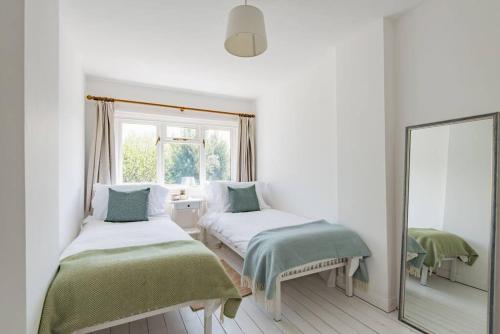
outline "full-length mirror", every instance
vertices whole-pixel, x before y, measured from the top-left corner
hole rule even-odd
[[[496,158],[496,138],[497,114],[474,117],[407,128],[405,214],[405,223],[403,235],[400,305],[400,319],[424,332],[433,333],[493,333],[490,323],[492,315],[491,309],[493,272],[495,217],[494,205]]]

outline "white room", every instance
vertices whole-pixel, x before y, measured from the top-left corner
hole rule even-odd
[[[0,266],[6,270],[0,281],[0,331],[7,333],[109,333],[497,333],[497,223],[498,127],[500,104],[500,3],[494,0],[266,1],[72,1],[66,0],[24,1],[6,0],[1,9],[0,149],[4,156],[1,172]]]

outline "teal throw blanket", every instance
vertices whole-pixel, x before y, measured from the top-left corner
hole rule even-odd
[[[268,301],[274,299],[276,277],[282,272],[312,262],[334,258],[357,257],[366,257],[371,255],[370,251],[358,234],[342,225],[329,223],[322,220],[314,222],[264,231],[254,236],[249,243],[244,261],[243,272],[243,282],[251,281],[251,286],[260,290],[265,290],[265,296]],[[368,273],[363,259],[361,259],[359,267],[354,276],[357,279],[363,282],[368,282]]]
[[[409,235],[407,237],[407,249],[406,247],[407,255],[407,260],[408,268],[409,273],[415,276],[420,277],[420,271],[423,265],[426,256],[426,252],[422,246],[418,243],[416,239]]]

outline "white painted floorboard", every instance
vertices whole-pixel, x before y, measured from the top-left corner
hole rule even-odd
[[[422,286],[417,279],[411,277],[407,278],[406,289],[405,317],[417,323],[423,323],[431,332],[448,333],[463,333],[474,334],[487,332],[487,314],[488,296],[487,292],[478,289],[463,285],[457,282],[452,282],[445,278],[434,275],[429,278],[428,286]]]
[[[315,333],[352,334],[415,334],[413,330],[398,321],[394,314],[388,314],[367,303],[356,297],[346,297],[340,289],[326,287],[325,282],[315,275],[285,282],[283,290],[283,320],[279,322],[273,321],[272,316],[263,310],[261,306],[256,304],[250,296],[245,298],[235,319],[226,318],[222,324],[219,318],[219,310],[213,317],[213,334],[248,334],[263,333],[267,334],[294,333],[311,334]],[[98,332],[100,334],[203,334],[203,311],[193,312],[188,307],[175,311]]]

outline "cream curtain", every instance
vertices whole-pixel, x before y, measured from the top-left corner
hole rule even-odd
[[[90,149],[86,181],[85,208],[86,214],[90,214],[91,201],[94,183],[115,184],[115,168],[116,164],[115,153],[114,126],[114,102],[98,101],[96,105],[97,106],[95,128],[91,147]]]
[[[239,117],[239,148],[238,181],[243,182],[256,180],[255,146],[255,118],[251,117]]]

